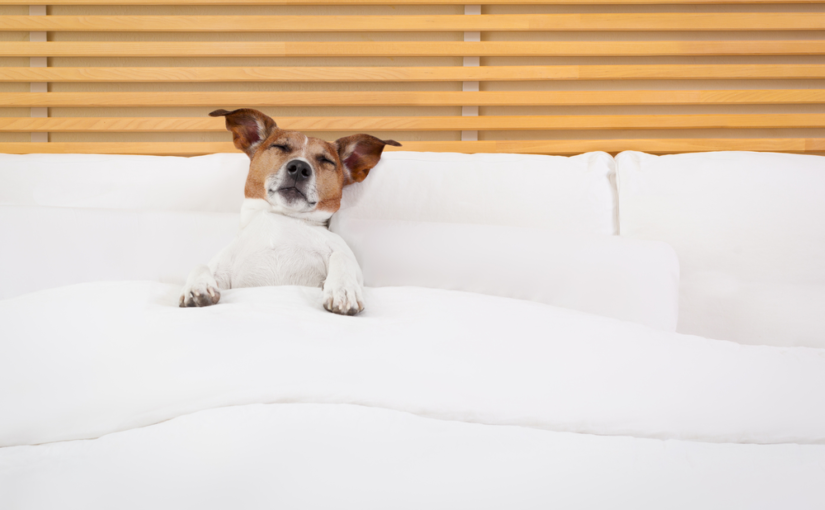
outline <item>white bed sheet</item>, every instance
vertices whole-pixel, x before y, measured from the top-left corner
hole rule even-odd
[[[0,449],[0,508],[11,510],[211,509],[377,509],[539,509],[728,510],[733,509],[818,510],[825,507],[825,445],[763,445],[719,444],[564,433],[513,426],[493,426],[423,418],[403,412],[349,405],[315,404],[275,404],[228,407],[193,413],[160,424],[108,435],[98,439]]]
[[[594,434],[737,443],[825,443],[825,350],[742,345],[654,330],[640,325],[531,302],[461,292],[414,288],[366,289],[366,313],[356,317],[330,315],[320,307],[320,289],[296,287],[269,287],[224,291],[220,305],[201,309],[177,308],[178,287],[154,282],[84,284],[34,293],[0,303],[0,446],[19,445],[88,438],[148,425],[193,412],[230,405],[292,402],[358,404],[448,420]]]

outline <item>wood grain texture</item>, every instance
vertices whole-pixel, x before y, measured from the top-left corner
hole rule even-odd
[[[458,92],[373,91],[321,92],[253,92],[93,92],[26,93],[0,93],[0,104],[9,107],[219,107],[224,108],[274,106],[456,106],[470,105],[493,106],[640,105],[785,104],[825,104],[825,89],[780,89],[776,90],[676,90],[582,91]]]
[[[615,153],[627,150],[634,150],[657,154],[732,150],[786,152],[804,153],[825,151],[825,138],[682,138],[678,139],[620,139],[574,140],[504,141],[428,142],[403,142],[403,147],[388,147],[384,150],[480,153],[516,153],[569,155],[592,151],[603,151]],[[214,153],[238,152],[231,142],[199,142],[177,143],[163,142],[151,143],[30,143],[0,143],[0,153],[20,154],[37,153],[67,154],[72,153],[158,155],[193,156]]]
[[[0,32],[77,32],[81,41],[31,42],[9,40],[0,44],[0,57],[69,57],[56,68],[0,68],[0,82],[219,83],[289,82],[304,83],[353,82],[456,82],[565,80],[606,82],[574,88],[628,88],[608,83],[615,80],[805,80],[825,78],[825,64],[793,64],[794,60],[761,57],[825,55],[825,42],[816,31],[825,30],[825,12],[691,12],[703,9],[650,7],[613,13],[430,15],[409,9],[375,15],[372,9],[353,10],[307,9],[308,15],[245,14],[243,9],[224,9],[234,15],[201,15],[209,9],[155,10],[162,15],[146,15],[150,10],[107,10],[107,15],[0,16]],[[95,140],[94,136],[70,133],[115,133],[107,143],[1,143],[0,152],[65,152],[190,155],[234,151],[221,119],[174,117],[176,107],[226,108],[245,107],[349,107],[354,116],[366,112],[358,107],[588,106],[619,105],[643,112],[646,105],[675,105],[671,112],[689,113],[683,106],[825,104],[825,87],[805,82],[779,91],[775,82],[756,85],[761,90],[692,90],[694,84],[681,82],[678,90],[639,90],[647,85],[632,84],[636,90],[522,91],[503,92],[380,91],[204,92],[208,87],[140,86],[141,92],[0,93],[0,107],[76,107],[84,117],[0,118],[0,133],[67,133],[60,140]],[[284,117],[276,119],[283,128],[317,132],[432,132],[422,138],[449,138],[434,132],[495,131],[581,131],[576,140],[405,142],[402,150],[571,154],[594,150],[664,153],[718,150],[825,151],[825,138],[799,138],[798,132],[766,135],[753,129],[825,129],[825,114],[752,114],[467,116]],[[390,67],[115,67],[146,64],[129,58],[183,57],[186,65],[211,64],[198,58],[288,57],[327,58],[323,64],[348,63],[336,57],[386,57]],[[42,0],[47,5],[229,5],[454,5],[456,0],[80,0]],[[469,67],[404,67],[405,57],[574,57],[559,61],[580,64],[592,57],[604,57],[599,65],[561,65]],[[473,0],[472,4],[675,5],[822,4],[822,0]],[[607,32],[573,37],[565,41],[424,41],[421,32],[504,32]],[[174,33],[364,33],[348,42],[312,42],[315,36],[257,36],[258,41],[211,42],[223,37],[170,35]],[[176,143],[177,133],[224,133],[226,142]],[[130,42],[89,41],[95,32],[151,34],[127,36]],[[62,67],[90,63],[79,59],[98,57],[117,59],[111,68]],[[132,143],[128,133],[170,133],[156,138],[165,143]],[[405,33],[406,42],[370,40],[369,32]],[[708,136],[694,129],[720,129],[730,138],[683,138]],[[609,57],[661,57],[635,60],[649,65],[602,65],[635,61]],[[117,117],[132,108],[146,108],[139,118]],[[38,1],[0,0],[0,5],[39,5]],[[735,65],[675,64],[671,62],[726,62],[747,62]],[[112,108],[110,117],[87,117],[97,108]],[[200,89],[192,92],[160,92],[159,88]],[[675,42],[668,32],[689,32]],[[684,58],[743,56],[739,59]],[[727,33],[745,31],[755,34],[731,36]],[[235,90],[263,88],[232,85]],[[665,88],[667,84],[650,84],[648,88]],[[630,32],[630,36],[609,35],[613,32]],[[377,108],[371,111],[385,114],[391,110]],[[649,136],[655,130],[674,130]],[[418,107],[404,115],[416,115]]]
[[[825,30],[825,13],[668,13],[594,14],[572,14],[442,15],[365,16],[309,15],[184,16],[0,16],[0,31],[112,32],[413,32],[442,31],[728,31]]]
[[[116,2],[119,5],[188,5],[194,6],[209,5],[250,5],[254,6],[271,5],[289,5],[293,6],[312,5],[455,5],[457,0],[0,0],[0,6],[7,5],[97,5],[108,6]],[[474,5],[568,5],[572,4],[591,5],[718,5],[773,4],[816,4],[825,3],[825,0],[471,0]]]
[[[548,116],[412,117],[279,117],[275,119],[281,128],[302,131],[432,131],[489,130],[506,131],[551,130],[622,130],[645,129],[722,129],[777,128],[825,128],[825,114],[696,114],[692,115],[570,115]],[[0,132],[225,132],[225,124],[223,118],[166,118],[162,117],[142,118],[0,118]]]
[[[0,82],[282,82],[424,82],[457,81],[623,80],[649,79],[662,80],[724,79],[825,79],[825,65],[811,64],[750,64],[728,65],[687,65],[587,65],[456,67],[112,67],[76,67],[40,68],[0,67]]]
[[[376,57],[469,56],[644,56],[825,55],[825,40],[800,40],[784,41],[762,40],[758,41],[564,41],[538,42],[465,42],[461,41],[419,42],[276,42],[13,42],[4,42],[0,47],[0,57],[269,57],[343,57],[366,56]]]

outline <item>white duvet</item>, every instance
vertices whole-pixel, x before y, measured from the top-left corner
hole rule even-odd
[[[332,316],[320,307],[320,290],[295,287],[226,290],[218,307],[182,310],[176,306],[178,288],[154,282],[78,284],[0,302],[0,446],[0,508],[256,508],[332,508],[349,497],[357,508],[549,507],[594,508],[626,499],[635,508],[822,508],[825,504],[825,349],[749,346],[658,331],[643,326],[536,303],[459,292],[413,288],[366,289],[367,312],[357,317]]]
[[[108,435],[93,441],[75,441],[0,449],[0,508],[7,510],[51,509],[70,510],[100,510],[353,509],[360,510],[433,509],[696,510],[821,510],[825,504],[825,446],[788,444],[776,445],[727,444],[601,436],[555,432],[515,426],[493,426],[423,418],[408,413],[350,405],[318,404],[254,404],[201,411],[151,426]]]

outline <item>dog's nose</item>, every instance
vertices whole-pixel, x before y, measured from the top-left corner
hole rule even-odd
[[[298,160],[292,160],[287,165],[287,171],[289,176],[294,178],[298,181],[305,180],[309,178],[312,173],[312,169],[309,164],[304,161]]]

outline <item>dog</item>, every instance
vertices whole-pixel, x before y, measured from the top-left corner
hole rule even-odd
[[[340,207],[343,187],[363,181],[378,162],[386,145],[401,146],[397,141],[380,139],[367,134],[355,134],[330,142],[307,136],[299,132],[279,129],[273,119],[255,109],[239,109],[234,111],[216,110],[210,116],[223,116],[235,146],[250,157],[250,167],[244,190],[245,198],[241,213],[241,230],[238,236],[207,265],[196,267],[189,276],[179,301],[180,307],[200,307],[219,303],[221,289],[278,285],[318,286],[323,290],[323,307],[331,313],[354,315],[364,310],[362,273],[354,254],[341,237],[327,229],[330,219]]]

